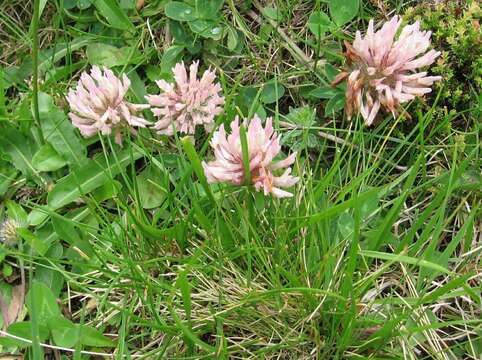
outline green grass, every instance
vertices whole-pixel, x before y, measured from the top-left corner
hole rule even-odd
[[[253,2],[251,6],[228,0],[215,21],[238,40],[213,40],[186,30],[195,41],[173,57],[173,28],[163,11],[164,1],[147,1],[143,10],[123,9],[112,19],[102,6],[64,10],[68,1],[47,1],[39,25],[40,54],[30,53],[35,37],[35,26],[30,26],[33,6],[15,0],[0,4],[0,170],[0,216],[16,220],[22,226],[15,246],[0,245],[0,294],[5,303],[22,302],[15,324],[5,329],[0,316],[0,336],[0,354],[23,354],[31,360],[45,357],[90,358],[96,353],[111,354],[116,358],[155,358],[418,359],[479,359],[482,353],[481,288],[481,196],[480,124],[473,120],[469,129],[453,126],[454,114],[434,118],[442,91],[427,98],[423,114],[418,103],[406,106],[409,116],[386,117],[375,128],[366,128],[358,117],[349,122],[340,111],[324,113],[330,100],[306,95],[313,89],[326,87],[341,62],[342,40],[351,39],[357,29],[363,30],[370,16],[380,20],[390,9],[402,14],[408,1],[385,1],[382,9],[365,0],[354,20],[316,40],[306,25],[312,11],[328,10],[326,2],[297,1]],[[118,61],[114,71],[127,73],[133,82],[129,98],[142,103],[144,94],[155,91],[153,78],[168,78],[173,61],[200,59],[202,64],[216,68],[226,98],[225,113],[217,118],[217,124],[228,123],[236,115],[273,115],[275,127],[300,147],[293,171],[301,178],[291,199],[274,200],[248,188],[206,184],[199,161],[212,158],[208,134],[196,133],[194,145],[187,138],[163,138],[142,130],[119,147],[109,137],[82,139],[66,119],[65,93],[99,54],[88,47],[97,42],[127,49],[120,57],[107,52],[108,61]],[[45,142],[62,152],[66,165],[52,171],[40,171],[34,156]],[[32,84],[32,56],[38,60],[39,93]],[[38,117],[33,98],[45,99],[49,93],[54,103],[39,102]],[[281,20],[263,8],[277,7]],[[296,115],[293,109],[308,107],[305,115]],[[272,92],[265,90],[265,83],[274,84]],[[22,286],[28,295],[18,296]],[[475,116],[470,108],[464,116]]]

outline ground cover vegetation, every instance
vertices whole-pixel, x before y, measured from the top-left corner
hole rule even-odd
[[[481,8],[477,1],[339,0],[182,0],[13,0],[0,2],[0,358],[51,359],[125,358],[232,359],[480,359],[482,352],[481,287],[482,273],[480,119],[482,115]]]

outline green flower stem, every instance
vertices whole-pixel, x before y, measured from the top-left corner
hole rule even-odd
[[[33,76],[32,80],[33,86],[32,102],[33,108],[33,114],[34,120],[36,124],[36,128],[38,139],[43,145],[45,142],[40,122],[39,108],[38,101],[38,53],[39,49],[38,32],[39,21],[40,11],[40,0],[34,0],[34,10],[32,20],[31,34],[32,38],[32,46],[33,68]]]

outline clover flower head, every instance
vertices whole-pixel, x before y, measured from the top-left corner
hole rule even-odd
[[[429,51],[431,31],[421,31],[419,22],[403,27],[397,39],[396,34],[402,22],[401,18],[394,16],[391,20],[385,23],[380,30],[374,32],[374,21],[370,20],[367,32],[364,38],[358,30],[353,45],[345,42],[347,50],[346,54],[349,70],[341,73],[335,80],[335,84],[348,77],[348,83],[346,93],[346,108],[347,116],[351,118],[355,110],[360,112],[368,126],[372,125],[381,107],[391,112],[395,116],[397,107],[402,103],[431,92],[431,86],[436,81],[441,80],[441,76],[428,76],[426,71],[422,71],[418,69],[431,65],[441,53],[433,49]]]
[[[268,118],[263,128],[261,120],[256,114],[249,122],[246,118],[243,124],[246,128],[247,145],[251,182],[257,192],[263,190],[265,195],[271,194],[276,197],[280,198],[293,196],[293,194],[282,189],[292,186],[299,181],[298,177],[291,176],[291,170],[290,165],[294,163],[296,156],[295,152],[283,160],[274,163],[274,158],[281,152],[280,140],[281,136],[277,136],[272,125],[272,119]],[[208,163],[202,163],[207,180],[211,183],[226,182],[239,186],[245,184],[246,178],[240,132],[239,119],[237,116],[231,124],[231,134],[227,135],[223,123],[213,135],[210,146],[214,149],[215,160]],[[286,169],[282,175],[276,176],[274,172],[282,168]]]
[[[121,80],[115,76],[111,70],[105,67],[101,70],[98,66],[93,66],[90,73],[83,71],[75,89],[70,89],[66,98],[70,106],[71,110],[69,116],[74,126],[78,128],[84,137],[91,137],[98,133],[105,135],[115,134],[116,143],[122,144],[122,129],[127,128],[135,134],[135,127],[145,127],[150,123],[143,118],[137,115],[138,112],[149,107],[147,104],[134,104],[127,102],[124,98],[130,86],[130,81],[124,73]]]
[[[216,76],[214,71],[207,69],[199,80],[197,76],[199,62],[197,61],[191,64],[189,68],[189,77],[184,63],[177,63],[173,69],[175,83],[172,84],[162,80],[155,81],[162,92],[158,95],[148,95],[146,98],[151,106],[152,112],[158,117],[158,121],[154,124],[153,128],[160,134],[169,135],[173,135],[175,131],[179,131],[185,134],[194,134],[197,125],[204,126],[207,131],[211,130],[213,126],[215,117],[223,111],[224,97],[220,96],[221,88],[220,84],[215,82]]]
[[[22,226],[19,222],[14,219],[10,218],[7,218],[1,222],[0,225],[0,243],[2,243],[8,246],[10,246],[16,243],[19,237],[18,234],[17,229]]]

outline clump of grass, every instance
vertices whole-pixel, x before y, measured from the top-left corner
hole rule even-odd
[[[329,2],[219,2],[220,6],[204,24],[224,31],[207,34],[192,15],[199,0],[178,2],[148,1],[138,10],[133,2],[122,1],[116,11],[100,2],[61,1],[48,2],[39,25],[52,36],[41,38],[39,56],[39,120],[47,143],[36,138],[30,107],[33,94],[28,56],[9,54],[0,75],[15,75],[13,81],[0,82],[0,217],[18,220],[16,246],[0,246],[0,347],[0,352],[34,358],[49,356],[139,358],[342,359],[346,358],[477,359],[482,345],[480,311],[481,253],[480,138],[477,126],[470,122],[465,132],[446,126],[460,113],[440,115],[436,100],[421,114],[414,111],[410,129],[396,131],[401,119],[388,117],[372,130],[356,119],[348,123],[339,110],[342,96],[327,85],[336,74],[336,66],[317,66],[325,60],[336,65],[341,58],[341,41],[352,38],[354,30],[366,22],[365,11],[376,17],[368,2],[344,26],[328,26],[321,37],[319,29],[306,23],[330,13]],[[276,130],[283,134],[283,157],[296,147],[298,155],[292,171],[300,178],[291,198],[280,201],[243,187],[207,184],[199,160],[210,158],[209,132],[196,132],[194,145],[186,138],[160,137],[142,128],[135,138],[127,133],[121,149],[110,136],[83,139],[69,123],[64,97],[77,75],[94,64],[109,64],[117,74],[126,73],[132,82],[128,101],[143,102],[145,94],[156,92],[154,79],[171,79],[171,66],[182,58],[187,62],[200,58],[202,67],[216,66],[225,99],[225,115],[216,118],[216,125],[227,124],[236,116],[273,116]],[[1,6],[24,33],[6,38],[8,49],[32,43],[27,34],[31,10],[26,4],[23,24],[5,1]],[[5,326],[5,307],[16,310],[15,323]],[[166,16],[165,5],[171,3],[170,17]],[[55,21],[45,30],[51,15]]]

